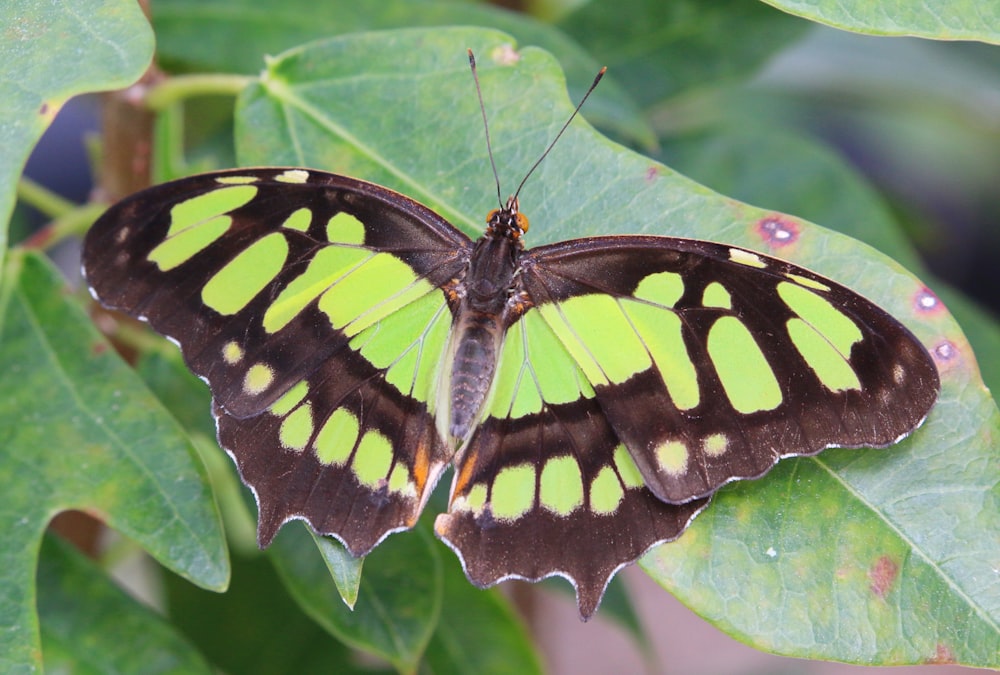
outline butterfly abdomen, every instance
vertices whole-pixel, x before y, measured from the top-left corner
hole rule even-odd
[[[439,384],[438,427],[443,437],[455,447],[464,443],[478,423],[493,380],[504,334],[509,324],[507,299],[512,288],[520,250],[520,243],[506,236],[487,234],[476,243],[464,277],[458,285],[459,304],[454,316],[452,331]]]

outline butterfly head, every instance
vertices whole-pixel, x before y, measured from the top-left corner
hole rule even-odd
[[[508,198],[504,208],[491,210],[487,218],[487,235],[506,237],[515,241],[519,241],[521,236],[528,230],[529,224],[527,216],[520,212],[518,199],[516,195]]]

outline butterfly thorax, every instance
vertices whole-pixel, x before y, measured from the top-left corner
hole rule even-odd
[[[453,447],[462,446],[478,423],[493,380],[504,334],[519,310],[511,300],[516,294],[516,273],[523,246],[520,238],[528,221],[518,212],[516,198],[511,198],[504,209],[493,211],[490,215],[486,232],[474,245],[464,277],[458,283],[456,291],[459,300],[445,361],[450,367],[443,368],[439,388],[438,427],[442,435]]]

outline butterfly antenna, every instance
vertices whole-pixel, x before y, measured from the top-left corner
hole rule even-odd
[[[470,66],[474,80],[480,107],[484,126],[487,148],[490,161],[495,180],[498,200],[501,210],[504,206],[499,179],[492,150],[487,118],[477,70],[475,58],[471,48],[468,48],[468,54]]]
[[[570,116],[537,161],[532,166],[526,174],[518,186],[513,198],[516,200],[520,191],[532,174],[550,152],[576,116],[590,95],[596,87],[604,75],[607,69],[606,67],[602,67],[595,77],[592,83]]]

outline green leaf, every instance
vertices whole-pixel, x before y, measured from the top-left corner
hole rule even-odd
[[[327,566],[330,575],[333,580],[342,599],[347,607],[354,610],[360,588],[364,558],[354,558],[344,546],[335,540],[317,535],[311,531],[309,531]]]
[[[42,640],[46,667],[49,672],[100,673],[211,673],[209,666],[192,646],[158,615],[129,596],[116,586],[96,567],[71,546],[57,537],[46,536],[42,544],[38,572],[38,610],[41,618]]]
[[[817,655],[818,645],[798,629],[804,618],[830,611],[832,592],[860,594],[850,583],[872,570],[892,569],[879,560],[899,561],[894,583],[912,593],[903,598],[889,590],[882,601],[896,620],[880,626],[880,639],[860,646],[855,638],[869,629],[869,619],[852,609],[837,616],[838,628],[821,647],[825,657],[874,663],[917,662],[936,657],[938,644],[962,664],[997,665],[1000,618],[1000,589],[990,568],[1000,557],[1000,512],[995,493],[1000,477],[995,451],[1000,415],[977,375],[974,356],[955,322],[940,305],[924,306],[923,285],[887,258],[864,245],[801,220],[727,199],[644,157],[620,148],[580,122],[571,128],[521,192],[520,203],[532,222],[529,245],[581,236],[619,232],[667,234],[724,241],[781,256],[835,278],[882,305],[922,337],[936,356],[944,380],[941,399],[924,426],[907,441],[890,449],[828,452],[815,459],[784,463],[774,476],[730,488],[697,522],[693,531],[648,560],[655,577],[696,608],[751,644],[798,656]],[[261,81],[242,95],[237,122],[237,150],[243,164],[286,164],[321,167],[386,184],[430,205],[471,234],[479,233],[485,213],[497,204],[476,101],[467,95],[466,45],[482,55],[480,72],[500,175],[509,191],[571,112],[554,59],[537,49],[523,48],[515,64],[493,58],[511,38],[499,33],[464,28],[349,36],[291,51],[272,60]],[[793,612],[777,612],[766,622],[749,621],[764,594],[780,605],[788,577],[804,580]],[[769,240],[767,225],[778,223],[797,233],[792,242]],[[913,596],[947,591],[944,600],[910,612]],[[717,607],[724,602],[748,608],[727,620],[718,616]],[[871,545],[852,523],[881,524]],[[790,484],[789,476],[804,475],[829,491],[810,492],[808,485]],[[955,632],[947,626],[957,605],[968,617]],[[714,545],[733,551],[732,558],[705,554]],[[798,541],[810,541],[808,555],[793,556]],[[827,518],[818,526],[817,499]],[[841,572],[862,570],[845,581]]]
[[[30,151],[66,100],[76,94],[124,87],[139,77],[151,60],[153,45],[152,33],[138,5],[132,0],[81,0],[68,3],[58,0],[5,0],[0,6],[0,100],[3,104],[0,108],[0,158],[0,187],[0,272],[7,240],[7,220],[12,212],[16,184]]]
[[[869,0],[763,0],[775,7],[792,14],[841,29],[880,35],[905,35],[944,40],[978,40],[995,44],[1000,43],[1000,7],[996,3],[967,0],[927,3],[904,0],[880,0],[876,2]]]
[[[229,673],[252,673],[256,675],[312,675],[392,672],[352,666],[351,650],[333,638],[306,615],[284,589],[267,557],[255,552],[251,555],[234,554],[232,584],[225,594],[207,593],[173,575],[165,576],[170,619],[195,642],[216,668]]]
[[[443,544],[438,544],[444,568],[442,617],[428,646],[421,672],[436,675],[475,673],[479,675],[515,673],[522,675],[544,672],[539,655],[534,648],[524,626],[515,614],[510,604],[496,591],[484,592],[469,584],[465,578],[458,560]]]
[[[49,262],[35,254],[13,254],[0,282],[0,361],[4,375],[0,383],[0,529],[4,534],[4,546],[0,548],[0,627],[0,672],[23,672],[41,667],[38,628],[34,607],[34,572],[43,532],[51,516],[65,509],[81,509],[95,514],[146,549],[163,564],[199,585],[219,590],[227,584],[228,566],[218,515],[201,466],[181,430],[102,339]]]
[[[270,555],[284,584],[303,610],[328,632],[346,644],[386,659],[401,672],[414,672],[439,619],[442,589],[441,561],[428,536],[420,530],[415,533],[388,538],[367,557],[354,611],[346,606],[322,556],[318,555],[306,526],[297,524],[282,529],[272,545]]]
[[[758,114],[753,122],[728,120],[701,133],[667,141],[663,145],[664,155],[672,166],[686,175],[722,193],[744,201],[806,218],[865,242],[914,270],[922,269],[922,263],[881,197],[869,183],[836,152],[805,136],[784,128],[774,128],[758,120],[769,116]],[[1000,326],[984,311],[939,280],[930,283],[959,322],[977,354],[1000,354]],[[983,378],[991,390],[1000,390],[1000,360],[987,359],[980,363]],[[743,96],[727,98],[726,108],[746,111],[757,107],[757,103],[744,92]]]
[[[542,46],[557,56],[564,69],[573,98],[579,100],[602,65],[559,30],[522,14],[505,11],[492,6],[421,0],[332,0],[319,4],[311,0],[290,0],[264,5],[257,0],[158,0],[153,6],[153,21],[157,31],[159,55],[165,63],[181,70],[210,70],[251,74],[259,74],[263,57],[312,41],[359,31],[425,26],[476,25],[504,30],[526,43]],[[623,89],[615,83],[616,74],[612,72],[589,99],[587,116],[621,135],[647,147],[655,142],[646,122]],[[466,95],[474,99],[470,78],[465,77]],[[357,70],[362,65],[352,58]]]
[[[716,87],[745,79],[756,72],[768,59],[804,33],[809,24],[755,2],[740,0],[671,0],[616,0],[616,2],[588,2],[560,22],[560,27],[591,51],[643,106],[705,86]]]

